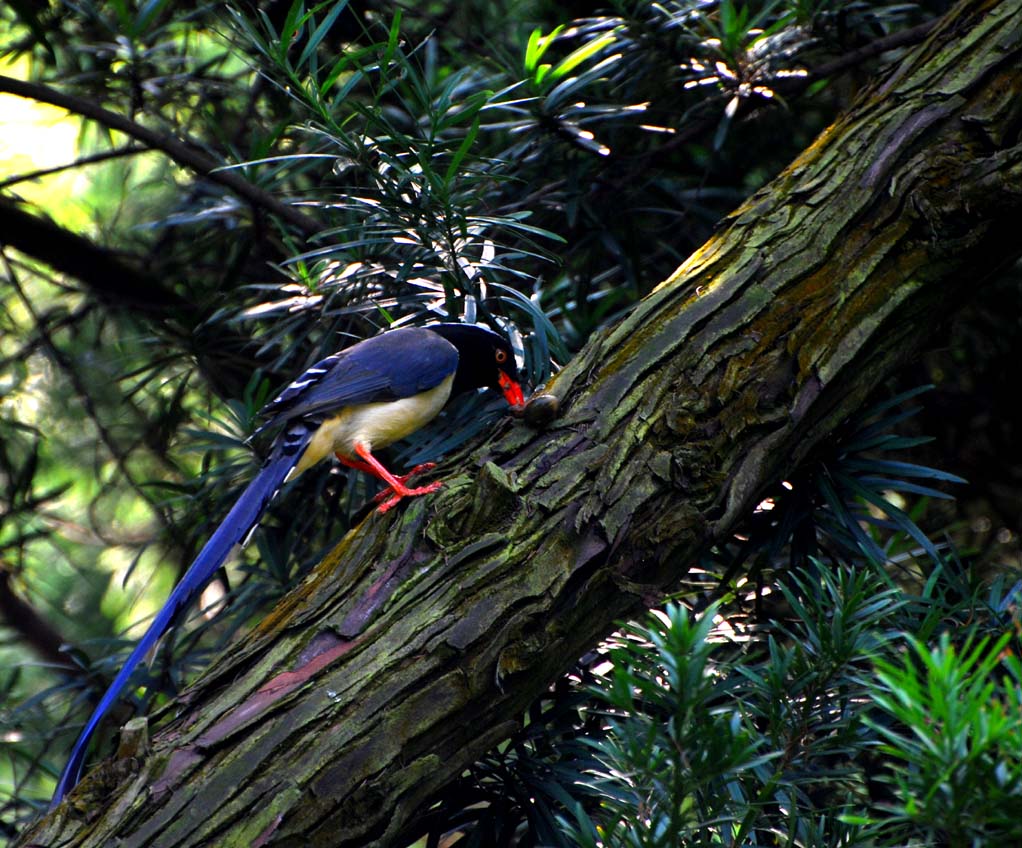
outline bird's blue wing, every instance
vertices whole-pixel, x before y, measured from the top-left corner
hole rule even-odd
[[[262,408],[259,413],[260,417],[271,418],[293,407],[300,397],[334,368],[339,366],[343,362],[346,352],[342,351],[320,360],[311,366],[297,378],[290,383],[281,393]],[[265,425],[259,429],[265,429]]]
[[[262,410],[261,414],[271,417],[257,432],[300,418],[312,418],[351,405],[398,400],[418,394],[436,386],[457,370],[458,353],[455,347],[437,334],[423,328],[406,328],[388,332],[361,342],[310,367]]]
[[[266,507],[304,452],[312,433],[312,428],[300,422],[293,425],[277,440],[269,457],[200,552],[156,616],[95,708],[76,741],[69,759],[61,775],[51,803],[51,810],[79,780],[91,737],[129,682],[135,670],[166,631],[180,612],[194,601],[236,544],[243,543],[258,522]]]

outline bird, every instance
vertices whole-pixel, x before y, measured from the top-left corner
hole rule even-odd
[[[403,499],[430,494],[442,486],[440,480],[414,489],[405,485],[410,476],[434,465],[427,463],[402,476],[393,475],[374,455],[375,451],[408,436],[434,419],[450,398],[464,392],[486,388],[498,389],[513,409],[521,409],[524,399],[513,351],[505,337],[479,324],[438,323],[390,330],[357,343],[313,364],[264,407],[260,414],[268,419],[253,435],[272,429],[279,431],[261,467],[170,594],[83,726],[57,783],[49,808],[54,809],[79,780],[90,740],[136,670],[178,616],[196,598],[235,547],[246,542],[272,498],[287,481],[332,455],[345,465],[376,476],[388,484],[379,497],[378,512],[387,512]]]

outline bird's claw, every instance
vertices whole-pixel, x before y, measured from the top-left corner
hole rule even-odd
[[[436,468],[436,462],[426,462],[414,466],[407,474],[399,476],[397,479],[403,483],[416,475]]]
[[[432,462],[427,462],[415,466],[406,474],[394,476],[394,477],[403,488],[409,479],[421,473],[431,470],[436,467],[436,463]],[[385,499],[389,498],[397,492],[395,488],[389,487],[377,493],[373,498],[373,502],[379,503]],[[419,491],[414,492],[407,490],[409,494],[419,494]],[[398,499],[405,496],[403,493]]]
[[[443,485],[442,481],[436,481],[425,486],[412,489],[409,489],[402,485],[399,489],[388,489],[378,494],[374,500],[378,501],[383,497],[390,493],[390,497],[378,506],[377,512],[382,514],[388,511],[392,508],[404,498],[418,496],[433,493],[440,489]]]

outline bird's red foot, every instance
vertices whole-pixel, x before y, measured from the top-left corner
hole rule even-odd
[[[388,487],[373,498],[374,502],[383,501],[378,508],[378,512],[383,513],[387,512],[404,498],[432,493],[441,488],[442,482],[438,481],[419,488],[411,489],[404,484],[413,476],[436,467],[436,463],[428,462],[417,465],[405,475],[395,476],[374,458],[368,446],[357,441],[352,445],[359,459],[354,459],[338,452],[336,455],[339,461],[348,466],[371,474],[388,483]]]
[[[415,466],[407,473],[403,475],[397,475],[393,478],[403,487],[409,479],[423,472],[431,470],[436,467],[436,463],[432,462],[427,462]],[[373,501],[378,503],[393,495],[397,490],[389,486],[374,495]]]
[[[423,495],[432,493],[440,489],[443,485],[442,481],[436,481],[425,486],[411,489],[404,486],[402,478],[396,478],[402,481],[402,486],[387,489],[377,495],[374,500],[379,500],[390,493],[390,497],[381,504],[377,510],[381,514],[387,512],[404,498]],[[412,475],[408,474],[405,478]]]

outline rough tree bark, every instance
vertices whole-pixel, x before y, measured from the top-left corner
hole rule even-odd
[[[543,433],[512,423],[448,474],[446,489],[382,517],[372,514],[287,598],[182,697],[147,755],[101,764],[64,805],[24,836],[22,844],[74,846],[360,846],[393,844],[418,806],[446,781],[511,732],[528,703],[619,620],[662,598],[706,547],[725,538],[765,486],[806,456],[983,279],[1022,252],[1016,216],[1022,211],[1022,0],[971,0],[956,8],[886,79],[874,85],[787,170],[730,216],[719,232],[620,324],[595,338],[549,387],[562,401],[562,415]]]

